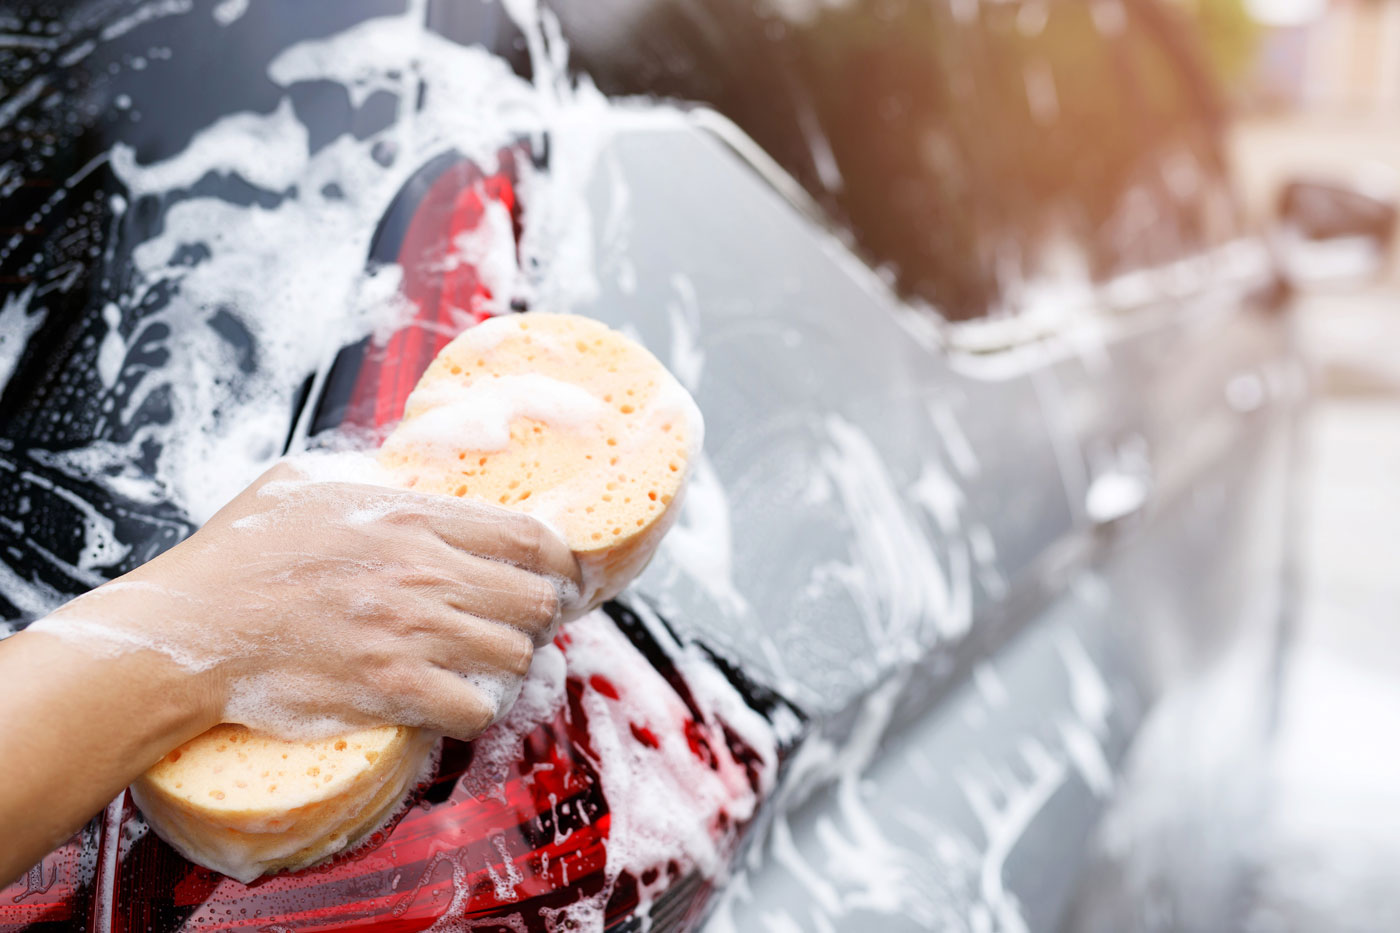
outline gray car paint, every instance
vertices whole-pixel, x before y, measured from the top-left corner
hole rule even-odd
[[[1139,307],[1090,306],[1053,329],[972,356],[953,348],[809,217],[771,170],[715,136],[711,117],[643,122],[610,138],[588,190],[599,246],[597,298],[582,312],[635,332],[688,379],[708,421],[706,449],[724,496],[696,496],[684,521],[733,552],[696,565],[682,549],[665,548],[639,589],[680,630],[743,660],[746,670],[813,718],[790,763],[780,798],[711,929],[1054,929],[1067,922],[1109,929],[1137,910],[1129,884],[1110,897],[1090,883],[1068,922],[1081,878],[1103,880],[1116,861],[1088,843],[1107,804],[1124,809],[1122,785],[1151,784],[1152,765],[1124,775],[1129,747],[1171,697],[1223,670],[1251,711],[1266,707],[1277,626],[1289,425],[1301,391],[1285,316],[1252,307],[1248,297],[1269,275],[1256,247],[1244,240],[1196,262]],[[1117,470],[1144,492],[1128,513],[1097,523],[1084,502],[1093,481]],[[864,497],[841,484],[864,472],[863,481],[892,495]],[[704,575],[729,565],[733,589]],[[942,488],[941,499],[921,494],[920,479]]]

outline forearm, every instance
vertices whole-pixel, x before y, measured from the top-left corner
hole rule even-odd
[[[140,650],[100,656],[69,640],[44,633],[22,632],[0,643],[0,708],[6,712],[0,727],[0,834],[7,842],[0,850],[0,885],[14,879],[65,840],[166,752],[217,723],[217,708],[209,684],[154,651]]]

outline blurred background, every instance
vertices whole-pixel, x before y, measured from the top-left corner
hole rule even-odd
[[[1279,930],[1379,930],[1400,928],[1400,889],[1391,881],[1400,858],[1400,761],[1392,739],[1400,714],[1400,637],[1391,622],[1400,603],[1400,575],[1392,563],[1400,522],[1400,267],[1392,255],[1386,274],[1371,288],[1303,297],[1298,323],[1316,391],[1305,421],[1296,633],[1287,661],[1278,735],[1261,793],[1266,812],[1259,844],[1241,845],[1253,882],[1241,917],[1245,928]],[[1273,212],[1279,183],[1290,176],[1313,175],[1391,185],[1400,170],[1400,0],[1200,0],[1194,5],[1222,83],[1234,100],[1237,116],[1232,132],[1235,169],[1251,210],[1261,222]]]

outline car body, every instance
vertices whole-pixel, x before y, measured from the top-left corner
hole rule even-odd
[[[632,333],[666,362],[702,405],[708,435],[679,524],[646,574],[589,632],[647,667],[570,677],[567,704],[517,736],[520,760],[487,791],[470,781],[476,750],[450,743],[433,786],[366,850],[318,869],[244,886],[182,861],[122,799],[0,898],[5,928],[550,929],[563,918],[611,929],[690,928],[708,916],[714,929],[1124,929],[1152,925],[1139,895],[1170,862],[1181,810],[1151,804],[1184,788],[1219,792],[1263,719],[1283,617],[1290,449],[1304,384],[1267,249],[1243,224],[1223,154],[1223,115],[1187,29],[1152,0],[883,2],[512,4],[453,2],[107,3],[19,16],[0,115],[5,150],[0,422],[1,609],[18,624],[170,547],[283,451],[371,440],[390,421],[435,348],[485,314],[544,308],[580,312]],[[636,758],[679,735],[706,769],[735,777],[704,812],[680,796],[612,795],[591,724],[633,682],[669,699],[664,735],[632,731]],[[620,872],[620,824],[659,817],[664,800],[713,844]],[[1155,917],[1219,916],[1231,883],[1217,876]],[[1228,755],[1191,752],[1205,734],[1227,735]]]

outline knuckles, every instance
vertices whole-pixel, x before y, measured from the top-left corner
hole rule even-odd
[[[430,699],[429,692],[425,688],[422,676],[410,666],[401,664],[389,665],[376,676],[376,683],[380,691],[400,703],[419,708],[425,707]]]
[[[516,562],[521,562],[523,558],[534,558],[544,547],[544,528],[539,522],[526,515],[513,515],[506,523],[503,532],[503,538],[510,552],[502,556],[514,558]]]
[[[522,633],[512,631],[510,635],[510,649],[508,653],[507,670],[516,676],[522,678],[527,674],[532,663],[535,646],[532,640]]]
[[[533,619],[541,628],[548,628],[558,619],[562,610],[562,601],[557,587],[549,581],[543,578],[537,578],[533,587],[535,591]]]
[[[463,681],[464,688],[458,701],[450,709],[451,721],[444,724],[447,732],[457,738],[465,740],[474,739],[487,729],[496,719],[496,711],[493,703],[483,696],[481,692]]]

